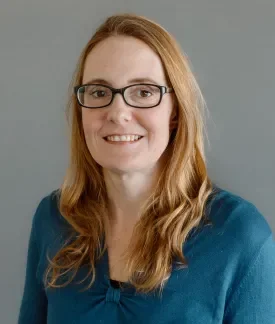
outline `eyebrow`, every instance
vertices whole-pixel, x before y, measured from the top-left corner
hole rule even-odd
[[[146,77],[147,78],[136,78],[129,80],[128,79],[128,83],[140,83],[147,82],[155,84],[159,84],[156,81],[150,78]],[[107,80],[99,78],[95,78],[87,81],[85,84],[97,83],[104,84],[111,86],[112,86],[111,82],[108,82]]]

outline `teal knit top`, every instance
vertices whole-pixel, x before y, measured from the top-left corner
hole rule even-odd
[[[45,289],[43,282],[43,275],[47,265],[47,251],[51,257],[61,248],[68,224],[58,211],[57,198],[54,191],[43,198],[40,202],[33,217],[26,264],[26,273],[24,289],[19,314],[18,324],[159,324],[230,324],[275,324],[275,242],[271,229],[264,217],[252,203],[228,191],[215,187],[216,189],[208,200],[206,209],[207,217],[212,221],[212,225],[203,224],[192,230],[183,246],[183,251],[189,267],[178,269],[174,260],[171,275],[164,287],[161,295],[154,293],[138,293],[130,283],[124,283],[120,287],[116,281],[110,280],[109,273],[108,255],[107,250],[96,266],[96,278],[92,287],[84,292],[80,290],[86,287],[90,281],[89,277],[80,285],[75,282],[85,278],[88,268],[85,264],[81,267],[72,283],[63,288]]]

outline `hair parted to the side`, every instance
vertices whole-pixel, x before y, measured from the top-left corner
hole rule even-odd
[[[103,217],[107,211],[107,195],[101,167],[94,160],[87,147],[82,126],[81,111],[73,91],[73,86],[81,84],[86,57],[98,43],[111,36],[131,36],[143,41],[158,54],[162,61],[169,85],[174,88],[176,100],[177,116],[177,126],[165,151],[166,163],[156,186],[141,210],[141,217],[135,227],[131,243],[126,255],[126,265],[130,277],[129,282],[140,292],[150,292],[158,288],[162,289],[171,272],[173,257],[183,268],[188,264],[183,252],[183,245],[190,231],[199,225],[205,216],[206,202],[214,192],[214,187],[208,176],[204,150],[204,111],[206,107],[204,99],[186,58],[175,39],[161,26],[145,17],[132,14],[118,14],[110,17],[98,28],[81,53],[69,90],[69,98],[67,109],[71,133],[70,162],[63,183],[58,191],[58,207],[61,214],[72,228],[75,234],[69,244],[60,249],[50,261],[44,279],[46,288],[64,287],[73,280],[79,268],[84,264],[89,266],[89,274],[83,279],[91,278],[87,289],[91,288],[96,276],[95,264],[108,247],[101,242],[105,234]],[[72,271],[73,275],[63,284],[57,284],[58,279]]]

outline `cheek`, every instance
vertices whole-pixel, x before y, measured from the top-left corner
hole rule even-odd
[[[164,109],[159,109],[148,113],[145,119],[144,119],[146,123],[147,127],[146,127],[150,135],[154,137],[161,138],[166,138],[169,133],[169,127],[170,115],[169,111],[168,111]]]
[[[82,124],[83,126],[84,135],[86,139],[86,140],[90,139],[92,135],[93,129],[90,123],[88,123],[85,119],[85,122],[84,120]]]
[[[96,113],[92,111],[87,111],[85,110],[82,114],[82,124],[84,132],[86,138],[91,138],[93,133],[97,132],[99,130],[100,126],[100,121]]]

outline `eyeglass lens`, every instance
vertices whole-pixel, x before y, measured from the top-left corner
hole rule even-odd
[[[159,102],[161,94],[160,90],[157,86],[151,85],[141,84],[143,85],[134,85],[125,89],[124,95],[126,102],[131,105],[139,107],[150,107],[155,105]],[[112,91],[108,88],[102,85],[94,85],[85,85],[79,88],[78,93],[78,98],[81,104],[88,107],[99,107],[107,105],[111,102],[112,98]]]

